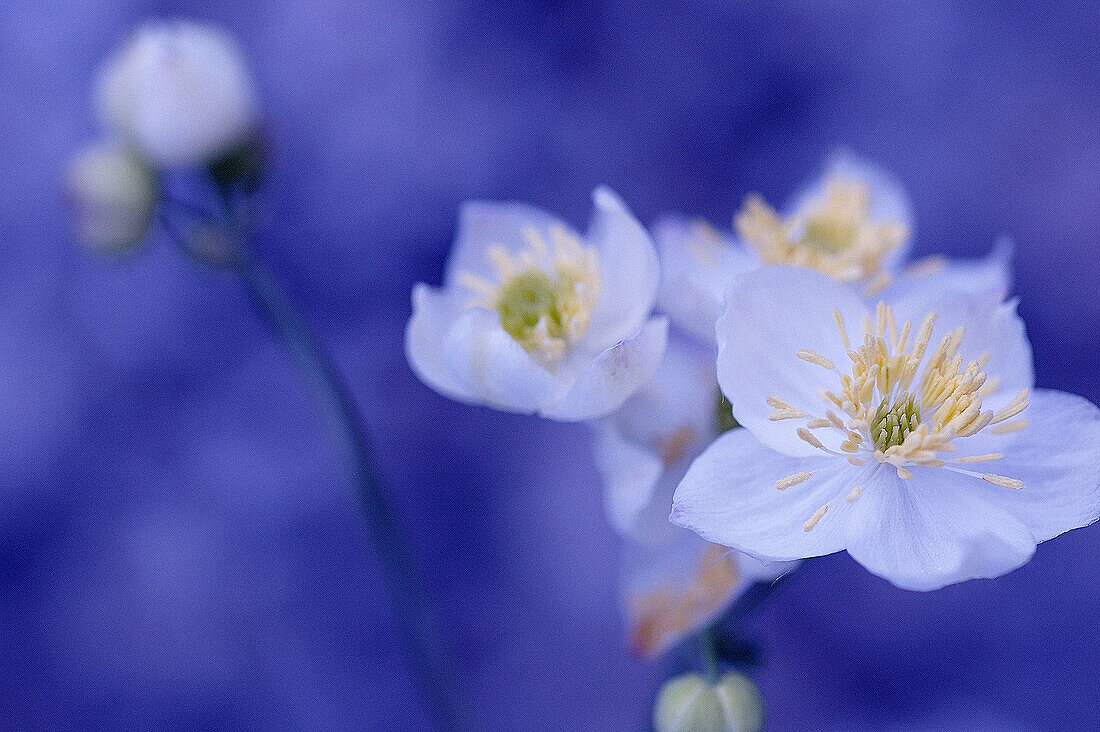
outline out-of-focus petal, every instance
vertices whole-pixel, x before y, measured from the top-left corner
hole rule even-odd
[[[890,302],[904,300],[923,300],[931,302],[954,294],[1002,300],[1006,297],[1012,284],[1012,269],[1013,245],[1008,238],[1000,240],[988,256],[977,259],[947,259],[939,257],[932,257],[914,263],[900,272],[892,283],[881,295],[881,299]]]
[[[605,350],[585,365],[563,398],[544,401],[545,406],[539,411],[543,416],[563,421],[580,421],[604,416],[618,409],[632,393],[648,380],[659,363],[665,349],[668,327],[667,318],[653,318],[636,334]]]
[[[635,333],[642,327],[655,302],[659,280],[659,265],[655,247],[648,233],[614,192],[604,186],[593,192],[595,208],[586,238],[587,244],[598,250],[600,261],[601,293],[581,345],[588,350],[598,352]]]
[[[722,236],[704,222],[669,215],[653,226],[661,264],[661,281],[658,300],[661,309],[670,316],[672,323],[704,341],[710,342],[715,340],[715,324],[723,309],[725,295],[736,276],[759,266],[759,259],[730,238]]]
[[[520,252],[529,249],[530,245],[524,232],[532,228],[544,241],[551,242],[551,232],[556,226],[576,236],[569,226],[553,215],[537,207],[517,202],[500,202],[472,201],[464,204],[460,212],[458,231],[447,266],[445,285],[449,287],[456,285],[460,274],[469,274],[492,281],[496,280],[496,274],[486,254],[489,247],[499,246],[510,252]]]
[[[458,318],[445,335],[441,349],[444,364],[454,380],[465,388],[478,395],[488,405],[507,411],[530,413],[537,411],[540,405],[554,398],[564,390],[563,379],[551,373],[535,362],[512,337],[501,328],[495,312],[482,308],[475,308],[467,311]]]

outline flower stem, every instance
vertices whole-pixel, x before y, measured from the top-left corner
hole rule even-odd
[[[704,630],[699,634],[700,652],[704,673],[708,681],[713,684],[717,682],[719,669],[718,660],[717,638],[714,630],[709,628]]]
[[[325,404],[346,445],[355,477],[359,503],[370,527],[378,554],[391,584],[397,619],[425,697],[443,730],[456,730],[460,728],[450,675],[446,669],[440,634],[430,613],[425,591],[417,576],[394,507],[386,495],[373,460],[371,447],[360,412],[345,382],[267,266],[252,253],[236,253],[232,266],[242,279],[252,299],[281,338],[305,377]]]

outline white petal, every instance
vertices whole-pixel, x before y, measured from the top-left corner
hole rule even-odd
[[[864,567],[904,589],[931,590],[968,579],[997,577],[1026,563],[1034,552],[1036,542],[1028,527],[1007,511],[967,487],[967,477],[938,468],[913,468],[914,478],[905,481],[884,467],[851,507],[853,531],[847,551]]]
[[[595,425],[592,438],[595,461],[603,482],[605,513],[613,528],[621,535],[640,542],[665,540],[676,529],[667,522],[667,508],[671,506],[671,495],[664,511],[656,510],[654,496],[665,474],[665,466],[657,454],[643,446],[624,439],[610,417]]]
[[[738,429],[723,434],[694,462],[676,491],[671,519],[673,523],[691,529],[709,541],[738,549],[760,559],[787,560],[829,554],[846,548],[850,513],[844,510],[845,499],[861,472],[842,459],[792,457],[770,450],[757,441],[748,430]],[[776,488],[777,481],[802,472],[814,473],[809,479],[782,490]],[[806,523],[827,503],[831,507],[810,531],[805,529]]]
[[[706,625],[723,612],[754,581],[742,572],[740,560],[748,558],[733,550],[705,542],[690,532],[678,529],[674,541],[658,546],[645,546],[629,543],[624,548],[622,575],[624,612],[627,618],[629,646],[638,655],[651,659]]]
[[[1023,431],[1000,438],[1002,444],[996,444],[996,437],[983,444],[982,453],[990,446],[1005,454],[1003,459],[966,467],[1024,481],[1024,488],[1017,490],[992,485],[983,480],[963,476],[983,498],[1007,510],[1030,528],[1037,541],[1045,541],[1066,531],[1091,524],[1100,516],[1100,410],[1084,398],[1067,393],[1047,390],[1035,390],[1030,397],[1030,404],[1020,416],[1031,422]],[[957,442],[961,453],[970,440]]]
[[[659,279],[659,267],[656,251],[647,231],[630,212],[616,194],[602,186],[593,192],[595,208],[586,238],[587,244],[598,249],[600,261],[601,292],[582,342],[583,347],[595,351],[601,350],[635,333],[641,328],[652,308],[656,297]]]
[[[937,318],[930,342],[930,351],[938,346],[942,338],[961,325],[965,328],[959,352],[966,361],[975,360],[987,352],[990,356],[984,369],[990,378],[996,377],[999,387],[982,400],[986,409],[997,410],[1024,389],[1034,386],[1034,375],[1031,348],[1023,322],[1016,312],[1017,301],[1002,302],[990,296],[971,296],[941,293],[935,296],[914,296],[892,304],[900,326],[907,319],[916,329],[929,312],[937,312]]]
[[[661,280],[658,299],[660,306],[670,317],[673,324],[708,342],[715,340],[715,324],[722,311],[725,294],[736,276],[759,266],[759,259],[729,237],[720,237],[703,223],[676,216],[662,218],[654,227],[654,237],[657,243],[661,265]]]
[[[918,262],[910,269],[904,270],[880,297],[887,302],[922,299],[927,302],[934,302],[955,294],[984,297],[999,301],[1006,297],[1012,282],[1012,266],[1013,246],[1011,240],[1003,239],[996,246],[991,253],[981,259],[948,260],[939,268],[932,264],[929,271],[922,273],[922,263]]]
[[[653,318],[631,337],[603,351],[584,367],[564,398],[549,400],[541,411],[542,416],[563,421],[580,421],[604,416],[618,409],[626,399],[647,381],[658,365],[664,352],[667,338],[668,322],[666,318]]]
[[[539,405],[555,398],[565,390],[562,380],[542,367],[507,333],[500,326],[497,312],[482,308],[474,308],[462,314],[453,324],[445,335],[441,349],[443,362],[452,378],[464,388],[476,394],[479,402],[502,410],[526,413],[536,412]]]
[[[455,378],[445,365],[442,352],[442,344],[450,327],[461,314],[462,309],[456,298],[419,282],[412,291],[412,304],[413,312],[405,330],[405,344],[406,356],[414,372],[426,384],[441,394],[465,403],[476,403],[480,401],[477,391],[471,386]]]
[[[895,269],[906,257],[912,241],[913,218],[912,211],[904,186],[893,174],[871,162],[860,158],[849,151],[839,150],[832,154],[821,175],[802,191],[785,211],[787,215],[823,196],[826,182],[832,179],[854,180],[866,186],[871,193],[871,219],[878,222],[893,221],[907,226],[911,235],[896,249],[890,253],[885,264],[887,270]]]
[[[477,276],[492,282],[497,282],[497,275],[486,255],[490,246],[500,246],[511,252],[527,251],[530,247],[524,232],[531,227],[547,242],[551,242],[551,231],[556,227],[560,227],[576,236],[572,228],[553,215],[539,208],[518,202],[494,202],[472,201],[464,204],[460,212],[458,233],[448,262],[445,280],[446,285],[455,284],[459,274],[466,273]]]
[[[840,377],[821,366],[804,360],[795,355],[803,348],[824,356],[842,370],[850,363],[834,317],[834,309],[842,314],[850,339],[857,341],[865,306],[854,292],[818,271],[784,266],[762,268],[738,277],[728,297],[726,311],[718,322],[718,378],[723,391],[732,403],[735,418],[767,446],[790,455],[812,456],[821,453],[797,437],[796,429],[803,424],[798,420],[770,421],[774,409],[767,401],[773,396],[820,418],[830,405],[818,392],[822,387],[837,390]]]

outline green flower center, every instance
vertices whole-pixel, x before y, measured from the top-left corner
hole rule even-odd
[[[529,270],[516,275],[504,284],[497,295],[495,307],[499,314],[501,325],[518,343],[531,350],[534,331],[540,321],[545,319],[546,335],[552,338],[561,338],[564,332],[561,302],[562,283],[554,283],[547,274],[540,270]]]
[[[872,418],[870,433],[878,451],[884,451],[891,447],[901,445],[905,439],[920,423],[920,411],[915,396],[909,393],[903,393],[890,405],[887,399],[883,399]]]

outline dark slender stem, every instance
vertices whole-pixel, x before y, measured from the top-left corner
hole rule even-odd
[[[700,652],[704,673],[708,681],[712,684],[717,682],[719,670],[718,661],[717,640],[713,629],[705,629],[699,634]]]
[[[449,673],[445,670],[441,636],[429,611],[426,594],[411,563],[411,556],[393,506],[384,490],[376,470],[362,416],[346,384],[269,269],[255,256],[239,255],[234,259],[234,268],[243,280],[254,302],[281,337],[296,362],[326,405],[347,446],[355,477],[359,501],[372,531],[376,549],[392,585],[397,617],[424,694],[444,730],[460,729]]]

